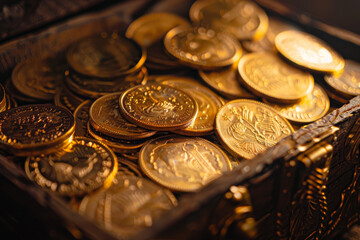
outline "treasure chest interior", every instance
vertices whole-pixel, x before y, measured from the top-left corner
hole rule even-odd
[[[33,238],[46,239],[269,239],[335,239],[358,223],[360,211],[360,161],[359,157],[360,131],[360,100],[359,95],[360,69],[352,76],[354,84],[350,90],[341,92],[328,82],[329,70],[310,69],[313,85],[318,86],[328,97],[328,105],[316,121],[290,121],[289,133],[258,154],[248,156],[239,154],[228,144],[219,129],[215,135],[213,130],[186,130],[191,122],[189,117],[181,130],[165,122],[168,131],[188,137],[187,144],[182,146],[183,156],[203,160],[198,163],[203,172],[195,174],[205,178],[208,163],[197,150],[200,146],[207,150],[215,145],[221,146],[210,156],[219,159],[225,153],[228,165],[222,174],[200,188],[191,186],[193,178],[187,165],[179,166],[175,175],[185,175],[190,179],[179,187],[175,187],[166,180],[162,182],[152,175],[145,164],[139,167],[139,153],[143,159],[153,155],[148,150],[158,148],[164,141],[174,147],[179,139],[171,138],[160,126],[148,125],[124,106],[122,110],[128,121],[148,129],[129,136],[111,128],[102,127],[101,117],[114,109],[103,109],[105,96],[118,100],[122,91],[121,99],[138,94],[129,92],[127,88],[146,83],[153,93],[166,83],[170,75],[178,77],[195,79],[222,97],[216,98],[220,107],[233,102],[245,94],[245,98],[268,103],[261,96],[265,94],[256,87],[247,86],[259,94],[237,93],[235,85],[228,85],[223,88],[206,80],[213,67],[208,64],[210,60],[196,68],[195,60],[179,53],[178,61],[174,61],[177,52],[172,53],[170,47],[178,42],[174,38],[163,46],[157,43],[147,46],[146,35],[141,35],[142,48],[124,41],[116,47],[130,47],[132,55],[126,59],[134,59],[139,51],[138,62],[142,62],[141,66],[131,71],[116,70],[117,77],[104,82],[113,73],[104,68],[102,72],[92,72],[93,76],[89,81],[81,66],[76,54],[71,59],[69,52],[76,52],[77,42],[96,36],[102,36],[97,45],[104,46],[102,38],[117,41],[122,36],[136,39],[129,26],[138,18],[154,12],[171,23],[173,17],[161,14],[176,14],[185,26],[206,15],[196,13],[193,0],[127,0],[35,1],[21,0],[11,1],[5,0],[0,6],[0,70],[4,96],[0,106],[3,113],[35,104],[47,104],[46,114],[67,109],[61,117],[65,123],[66,113],[71,113],[74,117],[70,141],[77,141],[87,147],[107,145],[101,151],[110,158],[116,153],[119,159],[115,168],[129,178],[115,177],[117,186],[127,186],[140,177],[146,178],[135,182],[133,188],[146,187],[150,192],[138,192],[117,198],[122,207],[109,208],[107,201],[112,201],[111,194],[92,198],[80,194],[68,195],[53,191],[54,185],[36,179],[44,148],[61,149],[64,143],[47,142],[38,149],[16,148],[16,143],[1,134],[0,179],[0,231],[15,239]],[[284,22],[296,30],[313,35],[333,48],[345,61],[360,62],[359,1],[351,1],[347,4],[337,1],[253,0],[255,5],[263,10],[270,22]],[[68,87],[56,86],[56,91],[51,92],[52,85],[44,85],[47,91],[31,92],[27,83],[21,83],[19,71],[22,62],[38,58],[45,59],[49,65],[53,59],[66,59],[73,69],[64,71],[62,64],[56,63],[60,73],[56,76]],[[236,52],[236,73],[239,59],[267,51],[274,51],[274,37],[269,39],[263,34],[255,33],[235,43],[241,46]],[[179,86],[185,92],[188,87],[196,95],[204,94],[202,88],[179,80],[179,85],[169,83],[170,98],[162,104],[155,99],[146,111],[156,112],[158,108],[173,111],[174,96],[181,97],[174,87]],[[219,13],[223,18],[252,13],[253,8],[239,7],[244,0],[228,1],[216,0],[221,3],[235,6],[232,11]],[[287,92],[279,92],[268,99],[275,100],[274,108],[282,101],[293,104],[293,99],[283,99]],[[304,70],[304,65],[291,63],[278,47],[281,56],[271,61],[285,61],[293,68]],[[23,124],[5,125],[0,115],[0,132],[10,131]],[[165,156],[177,155],[170,145],[159,152]],[[114,178],[114,166],[110,167],[99,174],[98,178],[106,174]],[[200,26],[195,33],[212,37],[213,31],[204,32]],[[180,114],[173,123],[193,113],[189,110]],[[101,142],[85,144],[81,137]],[[87,174],[84,167],[77,171],[78,176]],[[115,145],[113,139],[120,135],[123,139]],[[214,1],[197,0],[200,6]],[[192,144],[190,139],[197,139],[202,145]],[[156,23],[155,14],[146,21]],[[61,172],[66,172],[69,168],[58,165]],[[263,127],[273,132],[275,127],[271,125]],[[169,159],[165,164],[170,169],[173,163]],[[112,84],[130,81],[132,85]],[[152,136],[159,136],[160,140],[153,142]],[[316,105],[321,101],[316,98],[311,104]],[[44,168],[54,162],[46,160]],[[116,218],[123,225],[117,228]],[[148,207],[144,214],[138,209]],[[144,57],[144,46],[148,47]],[[267,55],[260,55],[262,61]],[[160,188],[159,184],[171,190]],[[216,21],[215,26],[223,26]],[[111,185],[104,180],[103,185]]]

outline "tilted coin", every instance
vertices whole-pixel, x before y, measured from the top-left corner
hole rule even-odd
[[[262,52],[260,53],[253,53],[245,55],[239,62],[238,69],[241,79],[246,86],[258,95],[273,101],[284,103],[294,103],[299,101],[313,90],[314,82],[312,75],[297,68],[293,67],[282,60],[281,58],[274,54]]]
[[[142,67],[139,72],[135,72],[131,74],[121,77],[108,79],[106,80],[90,77],[83,76],[72,71],[65,71],[65,82],[68,88],[80,95],[87,98],[91,98],[95,99],[110,93],[121,91],[123,91],[140,84],[145,84],[147,81],[147,69],[144,67]]]
[[[222,95],[228,98],[234,99],[237,98],[250,98],[252,99],[256,97],[245,89],[245,88],[240,85],[238,78],[238,62],[236,62],[230,66],[220,70],[214,71],[207,71],[199,70],[199,74],[202,79],[211,87],[217,91]]]
[[[91,125],[98,131],[110,136],[117,138],[131,140],[150,137],[156,133],[156,131],[152,131],[138,127],[137,125],[131,123],[122,117],[120,110],[119,99],[122,92],[116,92],[118,93],[109,94],[97,99],[92,105],[89,112],[90,120]]]
[[[190,7],[190,16],[191,20],[204,26],[210,26],[216,30],[229,32],[240,40],[253,39],[261,39],[266,33],[268,26],[268,18],[266,14],[258,5],[251,1],[237,0],[208,0],[206,1],[197,1]]]
[[[140,46],[148,47],[154,43],[160,41],[165,35],[168,31],[175,27],[179,26],[183,26],[190,27],[190,23],[185,19],[181,17],[174,14],[168,13],[148,13],[138,18],[132,22],[129,26],[126,31],[126,37],[135,40]]]
[[[86,137],[90,137],[89,132],[88,134],[87,126],[89,119],[89,110],[92,104],[92,101],[90,100],[86,100],[78,106],[74,112],[75,126],[75,131],[74,135],[77,136]]]
[[[67,51],[66,56],[67,61],[72,69],[81,74],[88,76],[103,78],[108,78],[122,76],[135,72],[144,64],[146,57],[146,51],[143,49],[135,42],[122,36],[115,34],[111,34],[103,33],[102,35],[83,39],[71,45]]]
[[[7,97],[8,97],[3,86],[0,83],[0,112],[5,111],[7,108]]]
[[[313,91],[305,97],[298,103],[286,105],[282,104],[276,104],[265,101],[264,102],[272,107],[279,112],[282,116],[291,121],[297,123],[309,123],[315,121],[319,119],[325,115],[329,109],[330,104],[329,99],[326,93],[319,85],[315,84]]]
[[[109,187],[117,171],[118,163],[115,155],[107,146],[100,142],[95,140],[81,137],[75,137],[69,146],[58,152],[51,154],[28,157],[25,164],[25,170],[28,177],[42,187],[62,195],[71,196],[79,196],[96,190],[102,187],[106,188]]]
[[[225,148],[230,151],[230,152],[246,159],[251,159],[268,148],[274,146],[279,141],[293,132],[293,128],[289,122],[268,105],[252,100],[233,100],[224,105],[218,112],[216,119],[216,131]]]
[[[139,163],[142,170],[149,178],[166,187],[178,191],[191,192],[196,191],[211,181],[220,176],[224,173],[231,170],[230,160],[223,151],[214,144],[202,138],[190,138],[173,135],[174,136],[166,136],[151,140],[140,150]]]
[[[211,29],[207,29],[203,27],[193,28],[178,27],[169,31],[164,38],[164,44],[167,51],[182,63],[195,68],[206,69],[213,69],[230,65],[237,61],[241,56],[242,50],[240,45],[237,40],[230,35],[224,32],[216,32]]]
[[[17,101],[23,105],[30,104],[38,103],[38,100],[35,99],[24,95],[14,87],[14,86],[11,79],[7,79],[4,85],[4,86],[6,93],[13,97]]]
[[[332,75],[325,76],[324,78],[327,84],[331,86],[334,90],[340,93],[340,95],[341,95],[347,99],[349,99],[360,94],[360,63],[349,60],[345,60],[345,65],[344,70],[341,74],[340,76]]]
[[[169,210],[177,205],[176,199],[171,192],[145,179],[136,177],[117,175],[111,187],[106,191],[91,195],[85,197],[82,201],[79,208],[79,213],[95,221],[101,226],[121,239],[126,239],[138,233],[142,230],[151,227],[155,221],[161,217]]]
[[[141,172],[140,168],[138,164],[132,161],[122,157],[117,156],[118,162],[118,171],[117,175],[125,175],[130,176],[141,177],[143,176]]]
[[[341,72],[344,67],[344,60],[339,54],[323,41],[310,34],[299,31],[290,30],[281,33],[276,36],[275,40],[275,44],[276,48],[284,57],[288,59],[292,62],[298,65],[312,70],[321,72],[334,73]]]
[[[141,127],[152,130],[161,130],[165,131],[170,130],[175,130],[180,128],[184,128],[190,125],[196,116],[198,111],[198,107],[194,99],[183,91],[167,86],[155,83],[152,83],[144,86],[140,85],[125,91],[120,97],[119,103],[120,105],[120,109],[124,117],[131,122]]]
[[[72,112],[74,112],[76,109],[85,99],[77,95],[72,91],[65,85],[64,84],[61,88],[57,89],[57,91],[54,98],[54,104],[58,106],[63,107],[67,109]]]
[[[56,88],[58,88],[62,82],[66,64],[58,59],[44,59],[32,58],[24,61],[18,64],[13,70],[11,79],[14,86],[17,90],[26,96],[39,100],[44,100],[48,101],[53,99],[56,92]]]
[[[28,105],[15,108],[0,113],[0,147],[5,149],[18,156],[26,156],[32,154],[37,154],[55,151],[57,150],[55,147],[68,144],[72,137],[75,127],[73,114],[66,109],[54,105],[46,104],[33,105]]]
[[[195,135],[197,136],[211,134],[214,129],[215,118],[217,111],[223,104],[222,100],[213,92],[209,89],[203,86],[191,78],[180,77],[172,76],[166,76],[158,78],[158,83],[180,89],[187,93],[196,101],[198,108],[198,113],[196,117],[192,123],[187,127],[183,129],[175,131],[176,133],[193,136]]]

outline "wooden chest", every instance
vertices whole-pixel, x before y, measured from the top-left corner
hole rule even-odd
[[[235,170],[224,175],[197,192],[181,195],[178,206],[172,210],[150,228],[137,234],[133,239],[308,239],[332,239],[359,221],[360,213],[360,161],[359,157],[360,131],[360,97],[356,97],[344,105],[332,101],[332,111],[320,120],[296,131],[273,147],[251,160],[241,162]],[[0,39],[0,65],[1,81],[9,77],[12,69],[18,62],[31,56],[52,55],[63,50],[67,46],[81,38],[105,31],[124,30],[130,21],[145,13],[155,11],[167,11],[176,13],[186,17],[192,1],[154,1],[150,0],[108,1],[95,0],[87,1],[34,1],[29,8],[37,9],[37,11],[24,12],[19,22],[3,21]],[[64,200],[44,191],[28,180],[19,164],[0,155],[0,200],[2,204],[0,208],[0,219],[3,231],[12,234],[14,239],[22,239],[26,237],[46,239],[115,239],[112,235],[70,209]],[[360,36],[347,30],[326,24],[296,10],[290,1],[281,1],[259,0],[258,2],[269,14],[286,19],[324,40],[337,50],[345,58],[360,62]],[[27,1],[19,1],[20,6],[25,6]],[[23,23],[26,18],[31,24]]]

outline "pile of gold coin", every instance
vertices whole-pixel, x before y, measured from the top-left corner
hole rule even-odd
[[[132,237],[141,229],[149,227],[167,211],[176,206],[183,193],[198,191],[210,182],[236,167],[240,161],[248,161],[262,153],[305,124],[318,120],[328,112],[330,105],[329,95],[333,102],[344,103],[360,93],[360,64],[353,61],[344,59],[325,42],[281,20],[270,17],[256,4],[250,1],[238,0],[232,1],[213,0],[195,2],[191,8],[188,19],[169,13],[150,13],[134,20],[128,27],[125,33],[107,32],[83,39],[68,46],[58,58],[29,59],[17,65],[5,86],[0,88],[0,146],[4,154],[19,158],[29,179],[47,191],[60,195],[77,211],[120,238]],[[324,79],[314,78],[314,73]]]

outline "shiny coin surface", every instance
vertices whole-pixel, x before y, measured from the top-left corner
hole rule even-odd
[[[246,159],[251,159],[268,148],[274,146],[279,141],[293,132],[293,129],[290,123],[272,108],[265,104],[251,100],[233,100],[224,105],[218,112],[216,119],[216,131],[224,146],[230,152]]]
[[[263,53],[253,53],[245,55],[239,62],[238,69],[241,79],[246,86],[259,96],[262,96],[270,100],[283,103],[294,103],[300,101],[301,98],[311,93],[314,85],[314,80],[311,74],[308,73],[291,66],[285,62],[279,57],[274,54],[262,52]]]
[[[152,130],[175,130],[180,128],[184,128],[190,125],[197,115],[198,109],[197,105],[194,99],[183,91],[167,86],[155,83],[152,83],[144,86],[140,85],[125,91],[121,96],[119,102],[121,108],[120,109],[126,119],[135,124],[141,127]]]
[[[58,152],[48,155],[43,155],[28,157],[25,164],[25,169],[28,177],[42,187],[62,195],[71,196],[79,196],[96,190],[102,187],[109,187],[117,171],[118,162],[115,155],[107,146],[96,140],[79,137],[75,137],[69,146]]]
[[[191,6],[190,15],[191,20],[204,26],[210,26],[216,30],[229,32],[235,36],[240,40],[253,39],[261,39],[266,33],[268,26],[268,18],[265,12],[257,5],[253,1],[233,0],[209,0],[205,1],[197,1]]]
[[[316,37],[306,33],[299,31],[295,31],[291,30],[280,33],[276,36],[275,40],[275,44],[276,48],[284,57],[288,59],[292,62],[303,67],[316,71],[332,73],[341,72],[344,67],[344,59],[334,50],[324,42]]]
[[[89,112],[91,125],[97,130],[105,134],[116,138],[134,140],[132,139],[146,138],[152,136],[157,132],[141,128],[129,122],[123,118],[120,112],[119,98],[122,93],[118,91],[117,93],[109,94],[97,99],[92,105]]]
[[[77,136],[86,137],[90,137],[89,132],[88,134],[87,126],[89,119],[89,110],[92,104],[92,101],[90,100],[86,100],[78,106],[74,112],[75,126],[75,131],[74,135]]]
[[[225,97],[233,99],[238,98],[252,98],[250,99],[257,98],[241,86],[238,79],[238,62],[235,62],[234,64],[221,70],[213,71],[207,71],[199,70],[199,74],[202,79],[211,87]]]
[[[309,123],[315,121],[319,119],[325,115],[329,109],[330,104],[329,99],[326,93],[319,85],[315,84],[313,91],[308,95],[306,97],[302,98],[300,102],[295,104],[285,105],[275,104],[265,101],[265,103],[269,105],[279,112],[282,116],[291,121],[297,123]]]
[[[344,70],[340,76],[330,75],[332,76],[325,76],[324,78],[327,84],[328,84],[334,89],[346,98],[349,99],[360,94],[360,63],[355,62],[350,60],[346,60]]]
[[[54,147],[65,144],[68,144],[74,132],[75,125],[72,113],[61,107],[48,104],[40,104],[36,105],[28,105],[15,108],[0,113],[0,146],[11,152],[15,155],[24,156],[31,154],[37,154],[50,151],[57,151]]]
[[[100,36],[86,38],[75,43],[68,48],[66,55],[67,61],[72,69],[79,73],[84,75],[102,78],[108,78],[122,76],[135,72],[144,64],[146,57],[146,51],[139,46],[136,42],[116,34],[107,34],[105,33]]]
[[[223,173],[231,170],[230,160],[223,151],[214,144],[202,138],[190,138],[175,136],[166,136],[151,140],[140,150],[139,163],[141,168],[148,177],[160,184],[166,187],[174,190],[187,192],[196,191],[214,179],[222,175]]]
[[[241,56],[242,51],[240,45],[235,38],[225,32],[219,33],[211,29],[207,29],[202,27],[194,28],[177,27],[169,31],[164,38],[164,44],[167,51],[182,63],[195,68],[206,69],[213,69],[230,65],[237,61]]]
[[[121,239],[126,239],[138,233],[142,230],[151,227],[155,221],[165,214],[169,210],[177,205],[176,199],[172,193],[166,189],[162,188],[148,180],[141,178],[129,176],[124,176],[118,174],[110,188],[106,191],[91,195],[85,197],[82,201],[79,208],[79,213],[95,221],[101,226]]]
[[[66,64],[58,59],[43,59],[31,58],[18,64],[14,69],[12,73],[12,82],[15,88],[20,92],[26,96],[39,100],[43,100],[48,101],[53,99],[57,89],[63,80],[63,74],[65,70],[65,66]]]
[[[191,27],[190,23],[185,19],[181,17],[174,14],[168,13],[150,13],[140,17],[134,21],[130,24],[126,31],[126,37],[135,40],[140,46],[148,47],[156,42],[160,41],[165,35],[168,31],[175,27],[180,26]]]
[[[213,133],[214,128],[215,118],[217,111],[223,104],[222,99],[209,89],[205,87],[200,84],[195,80],[190,78],[179,77],[173,76],[166,76],[158,78],[158,83],[180,89],[187,93],[196,101],[198,108],[198,113],[196,117],[192,123],[188,127],[184,129],[179,130],[175,131],[180,134],[194,136],[205,135]]]

